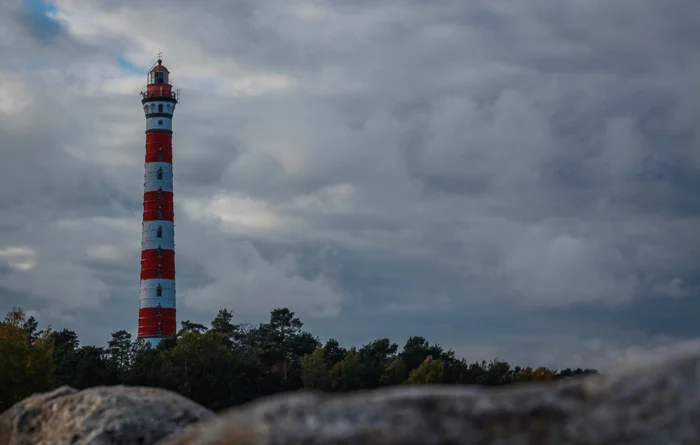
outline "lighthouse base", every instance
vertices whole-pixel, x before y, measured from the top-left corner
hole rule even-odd
[[[150,344],[152,348],[156,348],[162,339],[162,337],[152,337],[148,338],[143,338],[144,341]]]

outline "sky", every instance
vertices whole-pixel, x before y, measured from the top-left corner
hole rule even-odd
[[[0,312],[19,305],[45,325],[76,330],[83,344],[103,344],[120,328],[135,334],[138,309],[145,128],[139,93],[160,50],[181,98],[174,119],[174,150],[178,318],[208,323],[220,308],[232,309],[238,322],[265,322],[274,307],[290,307],[316,336],[358,346],[385,336],[402,345],[410,335],[420,335],[472,361],[498,357],[524,365],[607,367],[621,359],[700,335],[700,51],[700,4],[695,0],[557,0],[441,0],[436,3],[416,0],[202,0],[2,0],[0,10]]]

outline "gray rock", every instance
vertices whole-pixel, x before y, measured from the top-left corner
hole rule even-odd
[[[606,375],[570,380],[559,384],[522,385],[491,390],[466,387],[403,387],[335,396],[316,393],[301,393],[259,401],[246,407],[229,411],[210,421],[206,421],[162,441],[158,445],[262,445],[363,444],[448,445],[452,444],[507,445],[681,445],[700,444],[700,343],[693,343],[650,360],[639,361],[610,371]]]
[[[112,445],[151,444],[195,422],[213,417],[212,412],[177,394],[160,389],[115,386],[111,387],[97,387],[79,391],[69,387],[62,387],[51,392],[32,396],[16,404],[0,416],[0,445]]]

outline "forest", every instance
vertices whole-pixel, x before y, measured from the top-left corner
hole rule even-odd
[[[106,346],[80,345],[78,335],[70,329],[52,330],[50,326],[41,330],[36,319],[26,314],[20,307],[6,314],[0,327],[0,413],[32,393],[48,391],[64,384],[80,389],[102,385],[123,385],[159,387],[174,391],[214,411],[245,403],[260,397],[305,388],[333,392],[340,392],[407,384],[505,385],[531,381],[549,381],[598,372],[594,369],[555,369],[514,366],[500,359],[469,362],[465,359],[455,357],[455,352],[418,336],[411,336],[402,347],[386,338],[377,339],[362,346],[345,348],[332,338],[324,342],[303,329],[303,324],[293,311],[283,307],[271,311],[269,320],[258,325],[235,324],[232,311],[221,309],[208,326],[183,320],[176,335],[162,340],[156,349],[122,329],[113,333]]]

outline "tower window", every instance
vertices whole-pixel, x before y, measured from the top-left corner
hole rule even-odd
[[[163,180],[163,171],[162,167],[159,167],[157,171],[157,180]]]
[[[162,265],[159,264],[157,267],[157,277],[162,277]]]
[[[156,254],[157,257],[162,257],[162,250],[161,246],[158,246]]]
[[[163,151],[162,147],[159,147],[157,155],[157,160],[159,160],[159,161],[163,159]],[[158,179],[162,179],[162,174],[161,177]]]
[[[158,297],[162,297],[162,286],[159,284],[156,289],[156,296]]]
[[[158,107],[158,112],[163,112],[163,104],[159,104]]]
[[[163,194],[162,187],[159,187],[158,191],[157,192],[157,198],[158,200],[162,200],[163,198]]]
[[[158,219],[162,219],[163,218],[162,205],[159,205],[157,212],[157,217]]]
[[[159,303],[156,308],[156,313],[157,315],[161,315],[162,313],[162,305]]]
[[[163,238],[163,230],[161,226],[160,225],[157,229],[157,235],[156,233],[157,238]]]

